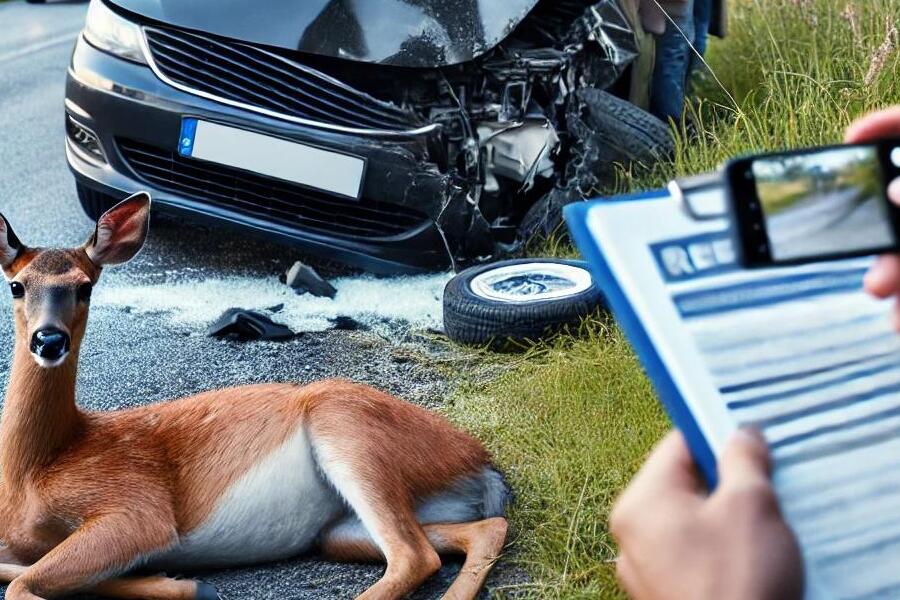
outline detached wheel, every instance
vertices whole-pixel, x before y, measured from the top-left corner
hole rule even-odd
[[[452,279],[445,288],[443,301],[444,329],[449,338],[460,343],[482,345],[490,343],[494,348],[500,348],[508,341],[519,342],[539,340],[567,325],[577,325],[580,320],[604,305],[603,297],[595,285],[585,263],[580,261],[545,259],[518,259],[477,266],[465,270]]]
[[[113,197],[96,191],[81,184],[76,184],[76,187],[79,200],[85,214],[91,219],[95,221],[105,212],[116,204],[117,200]]]

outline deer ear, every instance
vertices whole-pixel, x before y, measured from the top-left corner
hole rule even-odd
[[[9,223],[4,216],[0,213],[0,265],[5,269],[10,267],[22,249],[23,245],[18,238]]]
[[[138,192],[127,198],[104,213],[97,221],[95,232],[85,245],[84,248],[91,261],[98,266],[123,263],[133,258],[140,250],[145,242],[149,226],[151,198],[147,192]]]

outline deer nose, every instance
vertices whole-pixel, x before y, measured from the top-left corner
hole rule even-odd
[[[32,336],[30,348],[31,352],[42,358],[52,361],[60,359],[69,351],[70,345],[70,337],[64,332],[55,328],[47,328],[36,331]]]

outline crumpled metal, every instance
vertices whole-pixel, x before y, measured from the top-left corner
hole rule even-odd
[[[602,89],[607,87],[616,81],[639,55],[639,44],[633,27],[619,0],[603,0],[586,9],[584,14],[578,18],[563,39],[567,47],[576,52],[576,61],[569,73],[569,84],[570,90],[586,85]]]
[[[608,101],[603,100],[610,95],[600,89],[585,87],[572,94],[567,105],[566,120],[568,131],[572,138],[570,156],[562,176],[555,187],[536,203],[523,220],[514,250],[521,251],[532,238],[548,237],[561,222],[562,208],[568,204],[591,197],[615,181],[615,165],[633,162],[648,164],[665,159],[674,151],[674,140],[669,137],[660,140],[656,147],[648,148],[640,155],[632,155],[623,151],[619,144],[613,143],[612,132],[606,130],[597,119],[600,114],[608,114]]]

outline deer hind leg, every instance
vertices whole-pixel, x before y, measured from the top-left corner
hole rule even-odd
[[[502,517],[502,503],[508,492],[500,476],[493,469],[487,468],[480,475],[467,476],[421,503],[418,507],[416,516],[431,547],[439,554],[463,554],[466,558],[461,571],[444,597],[455,600],[468,600],[477,596],[505,544],[507,529],[506,519]],[[354,561],[371,561],[383,558],[380,548],[361,520],[351,514],[323,534],[321,545],[326,556],[332,559]]]
[[[306,422],[317,464],[326,479],[350,507],[378,551],[387,561],[387,569],[383,578],[360,597],[365,599],[398,598],[410,593],[440,568],[440,560],[421,523],[472,521],[495,515],[490,513],[502,494],[487,493],[504,485],[488,485],[496,478],[471,472],[487,461],[486,452],[475,440],[451,427],[446,421],[427,411],[402,402],[370,388],[338,382],[327,382],[304,393],[315,395],[309,405]],[[360,552],[361,547],[351,548],[345,537],[342,545],[339,529],[325,546],[332,554]],[[428,518],[422,518],[424,506],[416,507],[417,495],[441,487],[444,482],[448,488],[426,503]],[[449,510],[469,505],[470,516],[460,517]]]
[[[470,600],[476,598],[492,568],[501,554],[506,540],[507,522],[505,518],[496,517],[468,523],[438,524],[424,525],[423,530],[432,548],[440,554],[462,554],[466,557],[459,574],[443,597],[447,600]],[[384,559],[381,551],[360,521],[353,516],[342,521],[326,532],[322,539],[321,545],[324,555],[331,560],[365,562],[371,562]]]
[[[480,521],[457,524],[437,524],[425,526],[425,530],[429,540],[439,553],[450,553],[465,554],[465,560],[459,574],[443,597],[446,600],[470,600],[475,598],[483,586],[492,568],[501,555],[506,540],[507,522],[505,518],[494,517]]]
[[[361,501],[347,500],[354,512],[366,515],[361,519],[344,522],[333,528],[323,537],[322,548],[327,557],[335,560],[368,562],[386,560],[387,568],[381,579],[359,596],[359,600],[384,600],[402,598],[415,590],[441,567],[440,558],[429,542],[425,532],[416,520],[413,510],[405,510],[385,501],[373,500],[371,496]]]
[[[410,499],[397,495],[396,488],[388,483],[360,474],[361,469],[351,461],[341,459],[319,448],[319,455],[331,456],[320,461],[320,466],[331,483],[348,504],[358,519],[352,518],[341,523],[326,534],[322,546],[327,556],[340,560],[357,561],[387,560],[387,569],[379,581],[359,596],[359,600],[385,600],[402,598],[416,589],[440,568],[441,562],[416,518]]]

